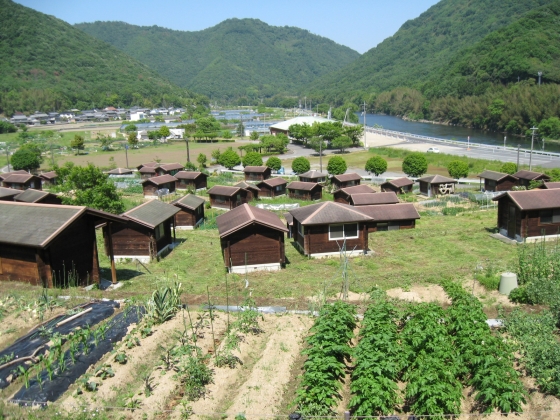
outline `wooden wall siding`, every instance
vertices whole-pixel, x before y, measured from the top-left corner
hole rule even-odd
[[[345,198],[349,196],[347,196],[337,195],[334,201],[340,203],[350,205],[350,201]]]
[[[236,232],[221,239],[221,243],[225,267],[262,264],[285,263],[284,238],[285,233],[259,225],[253,225]]]
[[[328,225],[309,226],[305,227],[305,237],[301,239],[301,234],[297,230],[297,221],[294,219],[294,236],[304,251],[304,255],[338,252],[343,243],[343,240],[329,240],[329,229]],[[347,250],[349,251],[356,247],[356,251],[368,250],[368,225],[360,223],[358,227],[359,237],[355,239],[347,239],[346,244]]]
[[[354,186],[360,185],[361,184],[361,180],[357,180],[342,182],[340,182],[336,181],[333,177],[332,182],[336,187],[336,189],[340,189],[349,187]]]
[[[34,285],[41,285],[36,256],[36,249],[27,247],[16,246],[12,245],[0,244],[0,280],[9,281],[21,281],[28,282]]]
[[[157,252],[159,252],[165,248],[168,245],[173,243],[172,228],[172,218],[171,218],[164,222],[163,221],[164,227],[164,235],[158,240],[157,241]],[[154,232],[154,236],[155,238],[155,234]]]
[[[389,184],[381,189],[382,192],[394,192],[397,194],[402,194],[412,192],[413,186],[411,185],[405,186],[400,188]]]
[[[112,235],[114,255],[119,256],[133,255],[146,256],[150,256],[150,233],[154,234],[149,228],[136,225],[112,224]],[[106,235],[105,228],[104,231]]]
[[[511,191],[512,187],[516,186],[516,182],[510,179],[506,179],[500,182],[496,181],[494,185],[490,185],[492,180],[486,179],[484,179],[484,187],[485,191],[495,192],[498,191]]]
[[[322,197],[322,189],[317,189],[314,191],[294,190],[290,190],[289,188],[288,193],[289,191],[289,196],[290,198],[313,201],[314,200],[320,200]]]
[[[410,229],[414,229],[415,227],[415,219],[411,219],[413,220],[404,220],[398,221],[399,228],[398,230]],[[377,226],[377,223],[387,223],[389,222],[385,222],[379,221],[381,222],[376,222],[368,224],[368,233],[378,232]]]
[[[53,283],[61,282],[65,274],[68,276],[68,272],[71,272],[73,267],[81,280],[82,284],[97,282],[99,281],[99,264],[97,254],[97,247],[95,233],[95,226],[93,226],[93,219],[88,217],[82,217],[68,227],[52,241],[48,248],[51,266],[49,267],[54,274]]]
[[[183,208],[182,207],[180,212],[175,215],[175,222],[176,226],[195,226],[199,220],[204,219],[204,208],[205,207],[201,206],[202,211],[197,216],[196,210],[192,210]]]
[[[170,182],[157,186],[153,184],[147,183],[143,185],[143,195],[146,196],[156,196],[158,195],[158,191],[159,189],[168,188],[170,193],[175,191],[175,182]]]
[[[149,179],[156,176],[156,174],[154,173],[142,173],[141,175],[141,179],[144,180]]]
[[[42,186],[40,181],[35,181],[33,178],[25,183],[8,183],[4,182],[4,187],[10,188],[18,190],[25,190],[31,188],[39,190],[42,190]]]
[[[248,181],[262,181],[268,178],[264,173],[258,173],[246,172],[245,175],[245,180]]]
[[[201,179],[194,180],[184,179],[178,179],[176,183],[176,188],[179,189],[190,189],[195,190],[200,189],[207,188],[207,181],[205,177],[201,177]]]
[[[544,235],[556,235],[560,234],[560,223],[548,223],[542,224],[540,221],[540,216],[539,211],[530,211],[526,212],[521,212],[520,219],[522,221],[523,231],[523,237],[532,237]]]

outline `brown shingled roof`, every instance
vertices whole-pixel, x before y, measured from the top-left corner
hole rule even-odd
[[[434,184],[441,183],[457,183],[458,181],[454,179],[439,175],[435,175],[431,176],[427,176],[422,178],[417,179],[418,182],[423,181],[421,182],[426,182],[431,184],[434,183]]]
[[[533,180],[540,178],[545,179],[550,179],[550,177],[549,176],[542,173],[525,170],[521,170],[512,175],[520,179]]]
[[[142,181],[142,184],[148,183],[152,183],[156,185],[160,185],[171,182],[176,182],[177,180],[174,176],[167,174],[159,176],[150,178]]]
[[[292,181],[294,182],[290,182],[287,186],[287,189],[295,190],[310,191],[317,187],[322,188],[320,184],[312,182],[311,182]]]
[[[378,222],[402,220],[420,219],[420,215],[412,203],[399,203],[401,204],[396,204],[374,205],[357,207],[358,210],[371,217]]]
[[[178,171],[174,176],[178,179],[191,179],[193,180],[201,176],[209,176],[201,172],[195,171]]]
[[[336,191],[336,195],[344,194],[348,196],[352,195],[353,194],[370,194],[375,193],[377,192],[370,187],[371,186],[365,185],[356,185],[358,186],[354,186],[342,188]]]
[[[43,174],[39,175],[40,178],[44,178],[50,180],[58,177],[56,171],[48,171],[50,172],[41,173]]]
[[[155,173],[157,167],[147,166],[143,166],[138,170],[140,174],[141,173]]]
[[[256,185],[248,183],[244,181],[242,181],[235,184],[234,183],[234,187],[237,187],[245,189],[251,189],[256,191],[260,191],[260,187],[259,189]]]
[[[139,170],[143,167],[155,167],[153,168],[160,166],[160,164],[156,162],[147,162],[149,163],[144,163],[137,166],[138,171]]]
[[[265,210],[250,206],[248,204],[244,204],[226,213],[221,215],[216,218],[220,239],[228,235],[254,223],[269,227],[286,233],[288,230],[281,221],[279,217],[275,213]]]
[[[485,179],[496,180],[494,181],[499,181],[507,177],[511,177],[516,180],[518,179],[514,176],[506,173],[503,173],[494,171],[486,170],[481,173],[477,175],[477,177]]]
[[[183,207],[192,210],[194,210],[205,203],[205,200],[201,197],[191,194],[187,194],[186,196],[182,197],[171,202],[174,206]]]
[[[133,171],[131,169],[123,168],[115,168],[115,169],[108,171],[107,170],[107,174],[115,175],[128,174],[132,174]]]
[[[379,205],[388,204],[395,204],[400,202],[397,196],[394,192],[390,191],[391,192],[383,192],[372,194],[368,193],[364,194],[352,194],[351,199],[355,207],[356,206]]]
[[[534,190],[522,191],[509,191],[494,198],[493,201],[498,201],[502,199],[506,196],[510,197],[520,210],[536,210],[560,208],[560,189],[532,189]]]
[[[316,225],[353,222],[372,221],[371,217],[366,215],[353,206],[334,202],[324,202],[306,206],[292,210],[289,212],[301,225]]]
[[[400,188],[406,186],[413,185],[414,183],[415,182],[405,177],[394,179],[393,179],[386,182],[383,184],[390,184],[398,188]]]
[[[333,176],[333,178],[340,182],[346,182],[356,180],[361,180],[362,178],[359,174],[355,173],[347,173],[345,174],[337,175]]]
[[[50,195],[55,197],[57,196],[46,191],[35,190],[30,188],[15,197],[13,201],[32,203],[36,203],[40,201],[45,197]]]
[[[246,166],[243,171],[243,172],[248,173],[246,172],[257,173],[262,173],[266,172],[269,168],[266,166]]]
[[[11,174],[6,177],[5,177],[3,181],[7,183],[22,183],[22,184],[28,181],[35,176],[31,174],[27,173],[25,174]]]
[[[287,181],[281,177],[274,177],[262,181],[260,182],[270,186],[268,187],[273,187],[285,184],[287,184]]]
[[[227,186],[215,185],[206,192],[210,195],[215,195],[230,196],[230,197],[236,194],[241,188],[237,187]]]
[[[303,178],[317,179],[322,178],[326,178],[327,176],[327,174],[318,171],[312,170],[309,171],[298,175],[298,177]]]
[[[166,171],[174,170],[176,169],[180,169],[180,170],[184,169],[184,166],[178,163],[172,163],[168,164],[164,164],[159,167],[160,168]]]
[[[158,200],[151,200],[126,212],[121,215],[123,217],[153,229],[158,225],[172,217],[181,210],[179,208],[173,205],[162,202]]]
[[[555,189],[560,188],[560,182],[544,182],[542,186],[542,188],[547,189]]]
[[[22,193],[22,191],[20,190],[9,188],[4,187],[0,187],[0,198],[5,197],[12,197]]]
[[[29,172],[22,170],[18,170],[16,171],[6,172],[4,173],[0,172],[0,180],[2,180],[9,176],[9,175],[16,174],[29,174]]]

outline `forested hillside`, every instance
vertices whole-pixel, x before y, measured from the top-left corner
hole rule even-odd
[[[340,71],[332,73],[317,80],[308,91],[328,100],[361,96],[365,93],[380,92],[399,87],[421,88],[434,74],[439,72],[455,55],[459,51],[481,40],[487,35],[514,22],[526,13],[541,6],[551,4],[553,0],[442,0],[415,19],[406,22],[395,34],[364,54],[358,59]]]
[[[99,39],[111,44],[147,65],[176,84],[216,98],[247,96],[250,100],[283,92],[295,92],[320,76],[339,69],[358,58],[360,53],[325,38],[295,27],[274,27],[256,19],[229,19],[213,27],[197,32],[176,31],[156,26],[142,27],[119,22],[100,22],[76,24],[77,28]]]
[[[24,112],[60,110],[76,107],[82,109],[91,107],[140,105],[149,106],[158,105],[164,101],[168,104],[180,105],[197,97],[171,83],[146,66],[104,42],[98,40],[60,20],[25,7],[8,0],[0,0],[0,112],[10,116],[15,110]]]

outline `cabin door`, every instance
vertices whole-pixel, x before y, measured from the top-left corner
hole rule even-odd
[[[508,208],[508,216],[507,225],[508,237],[511,238],[515,238],[516,232],[516,207],[512,204],[510,204]]]

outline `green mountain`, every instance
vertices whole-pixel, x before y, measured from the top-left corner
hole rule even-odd
[[[421,88],[453,58],[458,51],[471,46],[489,34],[514,22],[530,11],[553,2],[552,0],[442,0],[415,19],[406,22],[395,34],[364,54],[357,60],[339,71],[326,75],[313,83],[307,91],[325,99],[357,97],[364,97],[364,93],[382,92],[398,87]]]
[[[88,34],[111,44],[147,65],[176,84],[217,98],[247,96],[252,99],[284,92],[293,92],[321,76],[341,68],[360,57],[356,51],[296,27],[274,27],[255,19],[229,19],[213,27],[197,32],[176,31],[156,26],[142,27],[119,22],[105,22],[85,23],[74,25]]]
[[[488,35],[482,40],[456,54],[432,79],[422,90],[430,97],[480,95],[495,84],[503,84],[514,83],[520,80],[536,79],[541,70],[543,83],[560,83],[560,0],[528,13],[515,22]]]
[[[158,105],[163,101],[179,105],[189,100],[192,95],[176,86],[147,67],[108,44],[92,37],[60,20],[25,7],[8,0],[0,0],[0,112],[9,116],[15,111],[51,111],[76,107],[80,109],[105,106],[125,106],[135,104],[147,106]]]

